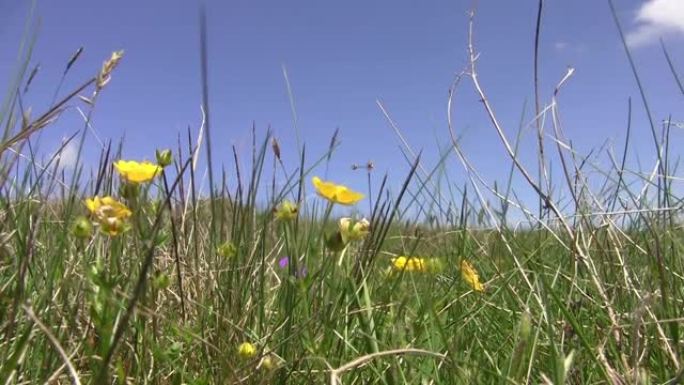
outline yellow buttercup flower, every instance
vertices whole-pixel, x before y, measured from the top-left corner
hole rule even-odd
[[[141,162],[133,161],[119,160],[113,163],[117,170],[125,180],[131,183],[142,183],[150,181],[162,171],[162,167],[156,164],[146,161]]]
[[[355,204],[364,198],[364,194],[354,191],[343,185],[338,185],[332,182],[324,181],[317,177],[313,177],[312,182],[317,191],[320,196],[334,203],[345,205],[353,205]]]
[[[391,260],[393,269],[396,271],[403,271],[412,272],[414,271],[419,272],[423,272],[427,271],[428,267],[428,263],[422,258],[416,257],[412,257],[400,256]]]
[[[252,358],[256,356],[257,350],[254,344],[253,344],[249,342],[244,342],[238,346],[238,355],[242,358],[247,359]]]
[[[464,281],[475,291],[481,292],[484,291],[484,286],[481,282],[478,273],[475,269],[469,262],[462,258],[460,265],[461,275]]]
[[[98,219],[105,218],[127,219],[132,213],[127,206],[119,202],[110,196],[100,197],[96,197],[85,199],[85,204],[89,211]]]
[[[100,230],[105,233],[111,236],[116,236],[128,230],[129,226],[125,221],[115,218],[108,218],[105,220],[100,222]]]
[[[99,224],[101,230],[111,236],[115,236],[123,232],[127,229],[126,219],[133,214],[124,204],[119,202],[110,196],[104,197],[94,197],[85,200],[85,204],[97,223]]]

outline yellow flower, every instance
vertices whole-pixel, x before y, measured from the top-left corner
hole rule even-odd
[[[339,231],[345,244],[354,241],[362,240],[364,238],[370,233],[370,224],[368,220],[364,218],[354,223],[351,218],[346,217],[342,217],[339,221]]]
[[[344,205],[353,205],[364,198],[364,194],[354,191],[343,185],[338,185],[332,182],[324,181],[317,177],[313,177],[312,182],[319,195],[328,200],[334,203],[338,203]]]
[[[481,292],[484,291],[484,285],[480,281],[478,273],[475,269],[469,262],[462,258],[460,265],[461,275],[464,281],[475,291]]]
[[[116,236],[128,230],[129,228],[128,224],[124,221],[116,218],[108,218],[107,220],[100,222],[100,227],[101,231],[111,236]]]
[[[140,183],[147,182],[151,180],[162,171],[162,167],[156,164],[146,161],[141,162],[133,161],[119,160],[113,163],[117,170],[125,180],[131,183]]]
[[[238,355],[242,358],[247,359],[252,358],[256,355],[257,351],[256,346],[249,342],[244,342],[238,346]]]
[[[119,202],[110,196],[106,196],[104,197],[94,197],[85,200],[85,204],[88,209],[94,218],[96,222],[98,222],[102,231],[112,236],[116,236],[126,230],[127,226],[125,220],[133,214],[124,204]]]
[[[274,209],[276,219],[284,221],[288,221],[293,219],[297,217],[298,212],[298,208],[296,204],[288,200],[285,200],[280,203],[280,205]]]
[[[391,260],[394,271],[404,271],[413,272],[411,271],[423,272],[427,271],[428,265],[425,260],[425,259],[417,257],[412,257],[400,256]]]
[[[88,209],[97,219],[110,218],[125,219],[131,216],[132,212],[126,206],[110,196],[106,196],[101,198],[96,196],[85,200],[85,204]]]

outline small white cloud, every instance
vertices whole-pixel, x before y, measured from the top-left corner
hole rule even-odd
[[[580,55],[586,52],[587,47],[584,43],[561,41],[557,41],[553,43],[553,47],[558,54]]]
[[[563,41],[558,41],[554,43],[554,48],[558,51],[562,51],[566,49],[568,45],[569,44]]]
[[[59,159],[59,167],[63,169],[73,169],[75,168],[78,155],[78,146],[77,141],[72,139],[62,150],[57,156]]]
[[[627,33],[626,39],[628,44],[633,47],[642,46],[656,41],[665,34],[675,34],[684,35],[684,0],[649,0],[642,5],[638,10],[635,17],[636,29]]]

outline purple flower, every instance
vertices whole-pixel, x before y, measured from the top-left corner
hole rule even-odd
[[[279,259],[278,262],[279,267],[284,270],[288,268],[289,264],[289,257],[286,256]],[[298,278],[304,278],[306,277],[308,272],[305,266],[300,266],[299,270],[295,273],[295,277]]]

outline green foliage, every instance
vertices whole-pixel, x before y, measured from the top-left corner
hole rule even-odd
[[[662,152],[663,178],[642,196],[621,179],[625,169],[601,170],[605,194],[592,193],[584,165],[572,164],[576,178],[566,178],[568,186],[544,187],[549,180],[530,180],[539,193],[540,212],[522,207],[530,225],[516,229],[508,216],[516,204],[511,183],[514,172],[524,172],[513,160],[508,186],[489,189],[497,204],[485,198],[486,185],[462,157],[471,178],[463,187],[447,179],[446,159],[465,156],[455,141],[449,150],[439,149],[440,159],[430,171],[407,147],[405,154],[411,169],[396,192],[367,168],[369,186],[375,186],[369,218],[352,242],[341,235],[355,227],[339,227],[339,217],[355,215],[355,208],[341,207],[320,198],[304,200],[315,192],[310,183],[314,168],[329,161],[337,140],[318,159],[308,160],[302,146],[297,163],[288,165],[284,156],[269,132],[261,137],[254,131],[251,168],[246,172],[235,167],[235,184],[210,185],[211,197],[199,196],[201,171],[183,151],[158,150],[156,158],[166,169],[147,183],[124,183],[111,166],[121,153],[105,147],[99,165],[77,165],[73,175],[57,172],[52,159],[40,169],[32,151],[27,163],[13,154],[25,152],[31,134],[40,130],[83,90],[93,90],[88,120],[106,83],[115,67],[111,64],[35,120],[21,121],[13,88],[1,110],[0,121],[5,128],[0,155],[0,383],[66,383],[70,377],[83,383],[226,384],[394,384],[661,383],[683,377],[680,358],[683,284],[681,198],[673,194],[668,150]],[[87,211],[83,199],[113,194],[132,214],[106,206]],[[391,260],[399,256],[415,256],[434,263],[435,268],[396,269]],[[473,281],[464,282],[461,260],[468,260],[485,286],[482,292],[473,291]],[[632,201],[622,212],[606,212],[620,197]],[[573,192],[570,203],[551,193],[557,188]],[[16,84],[22,78],[28,60],[23,56]],[[126,231],[93,231],[109,224]],[[93,170],[92,180],[81,179],[84,168]],[[193,139],[188,139],[189,154],[197,153]],[[269,175],[273,181],[268,189],[263,182]]]

